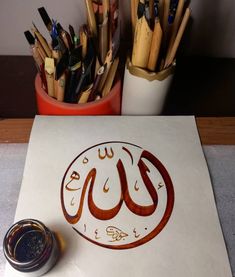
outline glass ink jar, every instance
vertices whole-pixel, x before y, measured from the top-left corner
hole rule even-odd
[[[22,273],[21,275],[33,277],[41,276],[51,269],[56,262],[59,254],[59,249],[57,241],[53,233],[41,222],[37,220],[33,219],[25,219],[16,223],[10,228],[6,234],[3,242],[3,246],[4,254],[7,260],[12,267]]]

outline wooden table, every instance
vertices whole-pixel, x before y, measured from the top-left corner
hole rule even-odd
[[[197,125],[201,141],[203,145],[235,145],[235,117],[197,117],[196,120]],[[0,119],[0,143],[28,143],[33,122],[33,119],[25,119]]]

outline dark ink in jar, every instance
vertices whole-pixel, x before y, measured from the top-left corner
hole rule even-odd
[[[25,273],[25,276],[30,276],[34,277],[41,276],[51,269],[56,262],[59,254],[59,249],[57,241],[53,233],[41,222],[37,220],[33,219],[26,219],[20,221],[16,223],[10,228],[5,236],[3,244],[4,254],[7,260],[12,267],[22,273]]]

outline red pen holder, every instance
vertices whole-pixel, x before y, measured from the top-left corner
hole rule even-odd
[[[120,115],[121,109],[121,79],[119,78],[116,79],[112,88],[108,94],[104,98],[94,101],[83,104],[75,104],[60,102],[53,98],[48,95],[42,87],[42,82],[39,74],[36,75],[35,82],[35,86],[37,106],[38,114],[43,115]]]

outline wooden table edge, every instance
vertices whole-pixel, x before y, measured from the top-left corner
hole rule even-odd
[[[196,122],[200,138],[203,145],[235,145],[235,117],[197,117]],[[33,122],[34,118],[21,118],[17,119],[0,119],[0,143],[28,143]]]

